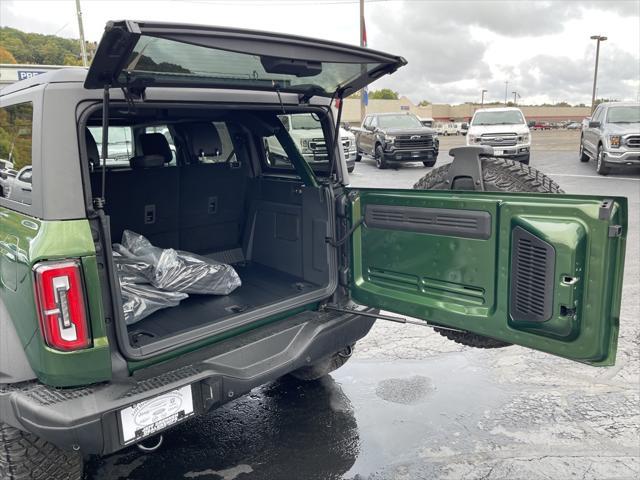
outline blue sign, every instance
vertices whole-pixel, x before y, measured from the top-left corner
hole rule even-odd
[[[18,70],[17,72],[18,76],[18,80],[23,80],[31,78],[36,76],[40,74],[46,73],[46,71],[32,70]]]

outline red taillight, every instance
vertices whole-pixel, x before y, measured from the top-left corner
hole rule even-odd
[[[90,345],[90,340],[87,322],[83,288],[79,261],[63,261],[61,262],[47,262],[39,264],[34,268],[35,276],[35,286],[42,333],[46,344],[55,349],[66,351],[76,350],[86,348]]]

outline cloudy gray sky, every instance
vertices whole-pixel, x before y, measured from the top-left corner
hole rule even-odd
[[[390,87],[415,101],[426,99],[436,103],[478,101],[482,89],[488,89],[488,100],[503,100],[507,80],[509,97],[515,89],[526,103],[567,101],[571,103],[590,102],[595,50],[595,42],[589,39],[590,35],[601,34],[608,36],[601,49],[598,97],[636,100],[640,95],[640,1],[481,1],[367,0],[365,10],[369,47],[404,56],[410,64],[392,76],[381,79],[372,88]],[[106,20],[122,18],[197,23],[267,30],[317,37],[354,44],[359,42],[359,0],[81,0],[87,40],[99,40]],[[27,31],[78,37],[74,0],[1,0],[0,5],[0,25],[16,27]]]

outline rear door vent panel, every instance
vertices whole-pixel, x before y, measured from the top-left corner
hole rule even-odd
[[[521,227],[517,226],[513,229],[512,234],[510,304],[510,315],[514,322],[545,322],[551,318],[553,310],[553,301],[556,253],[553,246]]]

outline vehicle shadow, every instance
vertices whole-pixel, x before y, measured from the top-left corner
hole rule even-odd
[[[303,382],[287,377],[255,390],[248,395],[226,405],[205,416],[194,419],[166,433],[163,446],[153,454],[144,454],[134,447],[104,458],[90,458],[84,475],[87,480],[111,479],[152,480],[166,479],[201,478],[205,480],[230,479],[271,480],[296,478],[313,479],[338,479],[354,465],[360,446],[358,429],[351,403],[334,379],[328,376],[315,382]]]

